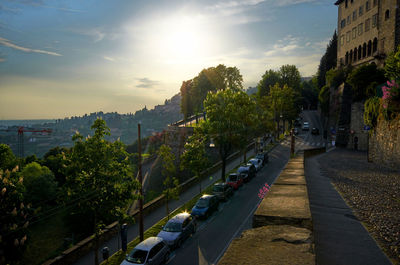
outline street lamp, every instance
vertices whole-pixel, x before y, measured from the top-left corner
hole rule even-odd
[[[284,125],[283,116],[281,112],[280,116],[280,120],[282,120],[282,135],[283,133],[283,129]]]

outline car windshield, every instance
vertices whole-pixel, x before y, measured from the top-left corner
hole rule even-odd
[[[214,192],[223,192],[223,187],[221,186],[214,186],[213,189]]]
[[[181,223],[173,222],[169,222],[163,227],[163,231],[170,232],[181,232]]]
[[[264,156],[260,154],[255,157],[261,159],[264,158],[262,157]]]
[[[208,201],[210,200],[206,199],[201,199],[203,198],[199,199],[197,203],[196,202],[196,207],[201,208],[209,207],[208,206]]]
[[[257,160],[251,160],[248,162],[251,162],[253,164],[257,164]]]
[[[126,258],[127,261],[132,263],[139,264],[143,264],[145,261],[148,252],[143,250],[138,249],[134,249]]]
[[[230,175],[229,174],[228,181],[237,181],[237,175]]]

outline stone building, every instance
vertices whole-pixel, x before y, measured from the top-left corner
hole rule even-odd
[[[387,55],[394,51],[396,47],[400,44],[400,13],[399,8],[400,4],[400,0],[337,0],[335,4],[338,6],[338,43],[337,58],[338,66],[347,65],[351,65],[355,66],[367,63],[375,62],[378,66],[382,66]]]

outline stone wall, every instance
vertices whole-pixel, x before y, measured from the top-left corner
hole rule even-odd
[[[369,141],[369,150],[368,159],[373,162],[379,164],[384,164],[391,167],[395,169],[400,169],[400,115],[396,119],[389,122],[382,118],[378,120],[377,126],[371,134]]]
[[[351,117],[350,132],[349,141],[347,147],[347,148],[354,149],[354,147],[355,149],[354,140],[357,136],[358,140],[358,150],[366,151],[368,148],[368,131],[364,130],[364,120],[363,116],[364,114],[364,102],[357,102],[352,104],[351,111]]]

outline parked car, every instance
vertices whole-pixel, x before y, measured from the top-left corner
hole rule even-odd
[[[192,215],[199,218],[206,218],[211,215],[214,211],[218,210],[219,201],[217,196],[213,195],[203,195],[197,202],[193,208],[192,209]]]
[[[243,180],[243,182],[247,182],[251,179],[256,176],[256,168],[252,163],[248,163],[245,165],[243,165],[238,168],[237,172],[241,177]]]
[[[233,188],[229,185],[226,183],[215,183],[213,187],[212,193],[217,196],[219,200],[221,200],[226,201],[229,197],[233,195]]]
[[[298,128],[294,128],[294,134],[297,135],[299,134],[299,132]]]
[[[308,131],[309,129],[309,123],[308,122],[304,122],[303,125],[302,131],[303,130],[304,131]]]
[[[314,135],[319,135],[319,129],[314,127],[314,129],[313,127],[311,133]]]
[[[243,179],[240,174],[234,173],[233,173],[229,175],[226,181],[227,184],[231,186],[234,190],[237,190],[243,183]]]
[[[256,155],[257,160],[258,159],[261,159],[262,160],[262,164],[265,165],[267,162],[268,164],[269,158],[268,153],[266,152],[262,153],[260,153]]]
[[[158,234],[157,236],[163,239],[168,246],[172,249],[179,247],[183,242],[187,238],[196,231],[196,227],[195,218],[191,214],[187,213],[180,213],[169,220],[166,224]]]
[[[248,161],[251,163],[255,166],[257,172],[258,171],[262,168],[262,160],[255,158],[251,159]]]
[[[294,124],[295,127],[300,127],[301,125],[301,120],[302,119],[299,118],[295,119]]]
[[[163,264],[167,262],[169,258],[170,254],[170,250],[168,246],[161,237],[150,237],[140,243],[127,255],[125,259],[120,265],[144,264],[149,265],[154,265]]]

